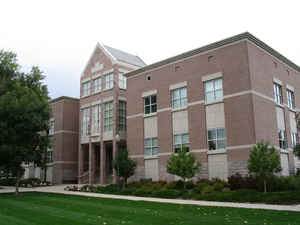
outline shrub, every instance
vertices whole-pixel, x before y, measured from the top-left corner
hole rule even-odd
[[[6,178],[8,179],[4,178],[6,179],[0,179],[0,185],[3,186],[15,186],[16,182],[16,179],[14,178]]]
[[[218,182],[214,184],[213,187],[214,191],[218,191],[219,192],[223,191],[224,188],[224,184],[222,182]]]
[[[178,198],[182,195],[183,195],[184,192],[177,190],[167,189],[169,190],[159,190],[153,191],[152,195],[153,197],[164,198]]]
[[[193,181],[189,181],[185,183],[185,188],[189,190],[193,189],[195,187],[195,183],[194,185]]]
[[[213,193],[214,191],[214,187],[210,185],[208,185],[204,187],[201,192],[202,194]]]

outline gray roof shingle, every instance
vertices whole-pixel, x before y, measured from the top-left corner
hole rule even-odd
[[[119,61],[124,62],[135,66],[142,67],[147,65],[139,58],[139,57],[125,52],[111,47],[105,45],[106,50],[110,52],[113,57],[114,57]]]

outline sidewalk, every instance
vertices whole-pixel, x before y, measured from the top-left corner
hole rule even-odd
[[[175,199],[168,199],[156,198],[140,197],[130,196],[114,195],[94,193],[77,192],[69,191],[64,191],[64,187],[68,185],[58,185],[56,186],[43,187],[31,188],[20,188],[20,192],[35,192],[54,193],[72,195],[103,198],[120,199],[136,201],[142,201],[157,202],[177,204],[183,204],[203,206],[207,206],[230,207],[238,208],[259,209],[274,210],[287,211],[293,211],[300,212],[300,205],[275,205],[263,204],[241,203],[220,202],[206,201],[187,200]],[[0,189],[0,193],[9,193],[14,192],[15,189],[12,187],[1,187],[5,189]]]

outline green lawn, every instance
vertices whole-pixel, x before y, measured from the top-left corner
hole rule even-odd
[[[94,224],[111,225],[109,224],[132,225],[183,225],[204,224],[206,225],[215,224],[219,225],[224,224],[274,224],[300,224],[300,213],[294,212],[261,210],[230,208],[216,207],[203,207],[188,205],[181,205],[135,201],[109,199],[93,198],[78,196],[38,193],[23,193],[17,197],[11,194],[0,194],[0,225],[87,225]]]

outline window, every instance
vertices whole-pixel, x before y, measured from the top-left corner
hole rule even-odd
[[[90,81],[83,83],[82,86],[83,91],[82,92],[82,96],[88,96],[90,93]]]
[[[96,104],[98,105],[93,106],[92,111],[93,109],[92,114],[92,123],[93,121],[92,129],[92,133],[94,134],[98,134],[100,133],[100,129],[101,113],[101,109],[100,104]]]
[[[113,73],[109,74],[104,76],[104,89],[109,89],[113,88]]]
[[[54,127],[55,123],[53,119],[51,122],[50,120],[49,129],[49,135],[54,135]]]
[[[148,96],[144,98],[144,113],[146,114],[155,113],[157,110],[157,104],[156,95],[151,95],[153,96]]]
[[[49,163],[53,162],[53,151],[52,150],[48,150],[47,153],[47,163]]]
[[[224,128],[218,128],[214,129],[208,130],[208,144],[209,150],[224,149],[226,148],[226,129]]]
[[[82,132],[82,136],[88,136],[90,131],[89,132],[90,126],[90,110],[89,108],[86,108],[82,109],[82,126],[81,130]]]
[[[279,147],[282,149],[286,149],[288,147],[287,142],[287,137],[286,132],[285,130],[281,130],[278,132],[279,138]]]
[[[291,135],[292,145],[293,149],[299,142],[298,140],[299,140],[298,134],[297,133],[293,133],[292,131]]]
[[[99,77],[100,78],[96,78],[94,81],[94,93],[100,92],[101,90],[101,78]]]
[[[173,109],[186,107],[187,103],[187,90],[185,86],[184,88],[182,88],[176,89],[172,91],[172,107]]]
[[[282,89],[281,85],[280,85],[276,83],[274,83],[274,92],[275,102],[279,104],[282,104],[283,102]]]
[[[124,101],[119,101],[119,131],[126,131],[126,102]]]
[[[122,74],[124,73],[119,73],[119,88],[126,89],[127,87],[127,78]]]
[[[104,103],[104,132],[111,131],[113,130],[113,102],[106,102],[108,103]]]
[[[295,109],[295,101],[294,92],[288,89],[287,90],[287,99],[288,107],[291,109]]]
[[[179,153],[178,152],[183,150],[184,148],[187,151],[189,151],[189,134],[185,133],[187,134],[182,134],[174,135],[173,142],[173,149],[175,153]]]
[[[220,78],[218,79],[212,80],[205,82],[205,97],[206,103],[212,102],[215,101],[219,101],[223,99],[223,92],[222,79]]]
[[[145,138],[144,146],[145,156],[156,156],[158,153],[158,139],[156,138],[147,138],[146,140]]]

